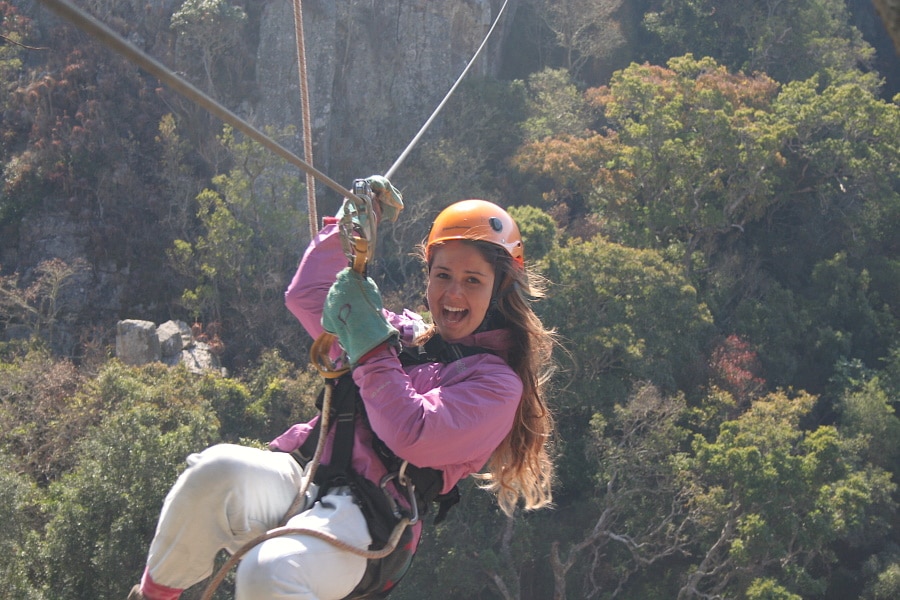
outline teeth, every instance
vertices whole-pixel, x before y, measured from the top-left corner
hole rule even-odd
[[[462,312],[466,309],[454,307],[446,307],[446,306],[443,308],[449,312]]]

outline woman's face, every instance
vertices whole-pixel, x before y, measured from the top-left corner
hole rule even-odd
[[[474,332],[483,321],[488,310],[493,291],[495,275],[493,267],[474,245],[458,240],[451,240],[434,248],[433,258],[428,276],[427,295],[428,305],[438,332],[445,340],[457,340]]]

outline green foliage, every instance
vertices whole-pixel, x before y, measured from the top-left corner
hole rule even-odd
[[[862,448],[861,453],[867,462],[885,469],[900,472],[900,434],[900,419],[891,403],[891,398],[877,377],[864,382],[858,389],[847,390],[840,401],[839,408],[840,413],[839,426],[845,437],[859,439]]]
[[[28,36],[31,23],[30,19],[20,14],[15,6],[4,0],[0,5],[0,34],[6,42],[0,46],[0,79],[4,86],[9,86],[8,82],[12,81],[20,71],[23,65],[22,59],[24,44]],[[4,144],[0,144],[1,149]]]
[[[539,71],[509,83],[485,79],[465,84],[448,104],[439,135],[424,141],[398,181],[409,202],[400,223],[382,226],[377,269],[400,306],[416,306],[421,266],[408,254],[440,207],[461,197],[482,196],[507,204],[522,228],[528,261],[552,281],[549,298],[537,306],[568,347],[554,402],[559,424],[557,510],[504,520],[488,496],[469,487],[447,526],[426,530],[422,553],[397,598],[550,598],[568,585],[571,597],[669,598],[709,596],[763,599],[898,596],[896,489],[900,360],[896,226],[900,214],[900,106],[878,99],[877,72],[859,73],[872,57],[838,0],[740,4],[695,0],[662,0],[645,21],[665,43],[645,45],[657,64],[630,65],[601,88],[580,93],[571,71]],[[0,343],[0,521],[0,587],[12,598],[120,598],[139,575],[160,506],[186,455],[224,438],[258,444],[311,415],[320,376],[308,370],[303,333],[283,308],[281,294],[304,245],[306,222],[297,178],[261,149],[225,131],[221,147],[210,144],[207,122],[136,69],[64,27],[33,27],[8,3],[0,2],[0,75],[2,82],[0,225],[6,243],[26,214],[71,213],[90,235],[86,252],[101,285],[108,268],[133,274],[122,306],[167,313],[177,292],[203,322],[221,320],[238,378],[200,377],[158,366],[132,369],[111,361],[95,376],[41,349],[41,341]],[[85,0],[88,8],[237,106],[252,78],[252,21],[237,2],[189,0],[169,11],[136,1]],[[4,272],[2,323],[53,332],[66,320],[69,294],[82,273],[24,267],[22,279]],[[618,33],[607,15],[619,2],[555,2],[545,6],[558,41],[569,53],[540,59],[596,69]],[[225,151],[229,169],[198,195],[198,159],[217,169]],[[824,390],[822,398],[778,392],[760,399],[763,381],[774,388]],[[167,248],[181,279],[160,262]],[[179,137],[179,126],[199,145],[194,150]],[[651,3],[621,5],[620,16]],[[25,51],[16,41],[53,49]]]
[[[564,69],[552,69],[548,68],[529,76],[526,82],[527,94],[527,115],[522,125],[525,132],[525,139],[529,141],[538,141],[552,135],[582,135],[591,121],[591,115],[583,100],[581,93],[574,83],[570,72]]]
[[[735,70],[767,73],[778,81],[805,79],[817,73],[830,73],[837,76],[871,60],[874,50],[864,41],[858,30],[851,26],[846,4],[840,0],[805,0],[788,3],[721,4],[712,0],[665,0],[644,16],[644,27],[658,36],[662,44],[650,44],[650,59],[663,62],[668,57],[689,52],[699,56],[709,56]]]
[[[76,458],[75,468],[50,486],[46,510],[49,517],[42,546],[48,593],[53,597],[88,598],[113,598],[121,596],[142,574],[147,546],[154,531],[162,501],[189,453],[202,449],[218,439],[218,423],[202,390],[203,380],[194,380],[186,370],[155,367],[138,370],[112,364],[98,377],[97,387],[104,404],[114,409],[70,448]]]
[[[698,436],[694,442],[693,477],[703,482],[693,495],[697,523],[702,526],[695,541],[708,549],[702,553],[704,567],[688,577],[688,585],[701,590],[718,583],[741,587],[751,585],[753,579],[767,573],[773,574],[779,585],[802,595],[820,593],[824,582],[815,580],[817,565],[830,565],[836,560],[830,547],[837,539],[872,540],[884,534],[884,510],[895,487],[886,472],[870,467],[856,467],[860,458],[855,449],[833,427],[823,426],[808,432],[799,429],[800,421],[811,411],[816,398],[804,394],[794,398],[778,392],[755,402],[745,414],[722,425],[715,440],[710,441]],[[726,573],[720,577],[709,577],[714,572]]]
[[[88,276],[89,267],[84,259],[77,259],[69,263],[55,257],[40,263],[35,270],[34,280],[24,287],[17,273],[8,277],[0,276],[0,323],[8,326],[13,324],[26,326],[32,335],[52,345],[59,326],[66,321],[72,322],[77,316],[67,304],[72,300],[66,289],[78,284],[84,284]]]
[[[530,263],[542,261],[557,244],[557,230],[555,222],[548,214],[532,206],[511,206],[507,210],[518,226],[521,233],[526,254],[526,260]]]
[[[0,456],[0,586],[8,597],[26,600],[38,600],[44,598],[39,590],[32,585],[29,579],[29,573],[34,567],[34,561],[30,558],[28,541],[35,523],[34,517],[37,494],[32,482],[28,478],[17,473],[14,460],[4,451]]]
[[[818,328],[817,334],[810,342],[816,349],[812,361],[833,366],[839,358],[857,358],[869,365],[875,365],[878,357],[884,356],[900,324],[892,314],[886,299],[881,298],[871,290],[871,278],[867,269],[853,266],[845,253],[840,253],[830,260],[823,261],[814,267],[807,292],[811,315],[814,322],[828,325]]]
[[[171,17],[171,28],[177,35],[178,45],[176,54],[182,67],[190,72],[201,71],[206,88],[213,93],[219,90],[237,91],[224,84],[236,84],[241,82],[243,61],[239,60],[227,60],[229,56],[241,55],[246,35],[243,29],[248,16],[242,7],[224,0],[186,0]]]
[[[711,320],[708,310],[698,299],[696,291],[677,269],[650,250],[636,250],[597,238],[588,242],[572,241],[567,246],[550,251],[546,276],[554,283],[553,291],[541,309],[545,323],[557,329],[577,364],[577,372],[573,373],[573,392],[582,404],[599,407],[615,398],[595,398],[598,382],[605,378],[615,381],[647,380],[667,390],[687,385],[703,366],[695,364],[711,332]]]
[[[776,203],[770,213],[777,218],[770,225],[770,235],[759,240],[759,244],[771,244],[769,251],[782,279],[804,277],[816,262],[829,259],[845,248],[853,256],[869,261],[868,254],[896,259],[886,242],[898,214],[900,183],[895,169],[898,159],[896,140],[900,134],[900,106],[879,100],[863,76],[825,86],[818,78],[794,82],[784,86],[772,106],[772,117],[791,127],[791,133],[785,140],[783,154],[786,160]],[[885,264],[877,272],[896,279]],[[794,261],[783,260],[793,255]]]
[[[746,597],[749,600],[802,600],[802,596],[790,592],[771,578],[766,578],[753,581],[747,590]]]
[[[887,600],[897,597],[900,592],[900,562],[895,562],[887,567],[884,571],[879,574],[873,589],[873,596],[874,600]]]
[[[613,76],[609,86],[587,91],[584,99],[601,109],[609,128],[576,136],[564,133],[522,146],[514,163],[554,206],[549,211],[568,235],[589,238],[598,230],[629,246],[653,248],[681,262],[687,275],[722,327],[738,333],[759,353],[768,382],[822,391],[838,359],[859,359],[871,366],[884,355],[896,336],[897,311],[888,301],[900,284],[889,233],[898,215],[900,180],[895,176],[900,135],[900,107],[875,97],[870,77],[849,71],[825,85],[826,78],[817,77],[780,86],[764,75],[731,74],[710,58],[696,60],[689,55],[669,60],[668,68],[635,64]],[[587,202],[591,215],[580,215],[580,206]]]
[[[57,477],[71,466],[74,459],[69,450],[71,441],[79,432],[97,421],[96,404],[76,397],[85,379],[70,361],[53,359],[48,350],[34,346],[22,354],[0,362],[0,450],[15,467],[16,472],[23,474],[36,483],[44,483]]]
[[[282,305],[285,282],[296,265],[306,236],[307,218],[297,205],[302,189],[298,179],[284,171],[284,162],[275,159],[257,143],[236,137],[230,128],[226,128],[222,137],[223,144],[234,156],[234,165],[228,174],[216,176],[213,180],[216,190],[205,189],[196,198],[202,233],[193,240],[176,240],[168,254],[176,269],[196,284],[182,294],[182,302],[198,319],[207,322],[221,322],[230,342],[227,352],[253,356],[266,347],[296,348],[302,345],[296,323],[285,310],[273,319],[271,307]]]
[[[311,366],[299,369],[285,360],[276,351],[269,351],[262,355],[258,362],[245,378],[251,401],[245,411],[245,425],[242,429],[242,436],[266,440],[272,439],[285,430],[290,424],[307,421],[317,414],[315,404],[319,391],[322,387],[321,375]],[[254,429],[247,429],[247,423],[254,423]]]
[[[637,386],[625,403],[615,405],[609,420],[595,414],[591,420],[586,453],[590,461],[596,504],[593,527],[585,528],[584,541],[575,540],[561,557],[566,558],[554,567],[557,589],[564,585],[563,572],[574,567],[574,560],[580,552],[601,550],[609,556],[609,566],[592,565],[587,575],[593,586],[582,589],[582,596],[638,585],[641,570],[682,553],[687,539],[685,528],[689,518],[686,492],[679,489],[679,471],[683,469],[684,459],[680,451],[690,433],[681,425],[688,407],[683,396],[666,396],[652,385],[644,383]],[[670,589],[660,593],[660,598],[673,595]]]
[[[751,77],[732,75],[709,58],[696,60],[690,55],[669,60],[669,69],[635,64],[614,75],[607,89],[598,90],[595,99],[618,136],[619,148],[610,164],[611,182],[598,190],[592,199],[602,215],[618,223],[623,239],[640,246],[679,245],[688,274],[697,249],[709,256],[715,249],[717,239],[730,231],[740,230],[763,214],[771,200],[780,158],[779,147],[786,133],[785,125],[767,118],[766,109],[777,89],[773,81],[762,75]]]
[[[532,523],[526,518],[509,519],[502,514],[491,497],[475,487],[471,480],[462,484],[462,499],[442,525],[432,528],[427,517],[419,552],[410,572],[396,591],[391,594],[401,600],[420,598],[424,589],[430,589],[435,598],[467,598],[522,597],[518,589],[518,574],[532,568],[539,555]]]
[[[283,402],[287,404],[286,394],[299,393],[301,385],[310,385],[310,376],[296,380],[284,362],[274,356],[261,363],[248,384],[215,376],[199,377],[182,368],[171,369],[158,365],[132,369],[113,361],[66,404],[90,408],[94,421],[82,420],[74,440],[64,443],[71,460],[69,469],[50,483],[44,508],[47,522],[43,538],[35,547],[41,551],[41,559],[33,565],[36,570],[41,567],[48,597],[117,598],[139,579],[164,496],[183,467],[185,456],[220,441],[251,436],[266,428],[284,407],[262,400],[262,412],[250,410],[250,390],[281,388]],[[282,422],[282,430],[290,423]]]

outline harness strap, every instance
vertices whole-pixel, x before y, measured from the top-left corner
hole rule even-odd
[[[328,465],[320,465],[315,477],[315,482],[320,485],[325,482],[336,484],[351,468],[354,424],[357,412],[366,419],[365,407],[358,389],[349,372],[335,379],[326,379],[325,385],[332,385],[331,418],[335,432],[331,459]],[[425,514],[433,501],[438,504],[438,510],[433,523],[438,524],[444,520],[452,507],[459,502],[461,496],[457,485],[445,494],[440,494],[443,487],[443,474],[440,470],[410,464],[405,471],[414,484],[419,513]],[[436,334],[423,345],[404,348],[399,357],[402,365],[407,366],[437,362],[447,364],[468,356],[491,352],[485,348],[448,343]],[[321,418],[301,446],[291,454],[302,464],[306,464],[314,454],[321,432]],[[388,472],[398,471],[403,462],[388,446],[375,435],[372,445]],[[324,396],[324,387],[315,403],[321,411]],[[402,494],[405,490],[397,490]]]

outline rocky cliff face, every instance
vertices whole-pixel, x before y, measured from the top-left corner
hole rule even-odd
[[[314,147],[314,164],[337,181],[349,185],[354,178],[387,171],[456,80],[481,43],[502,4],[502,0],[468,0],[448,2],[421,0],[305,0],[302,4]],[[261,99],[256,108],[256,119],[262,124],[280,127],[295,125],[298,131],[292,149],[302,156],[302,118],[292,0],[270,0],[263,11],[256,69]],[[499,51],[517,2],[511,0],[503,19],[468,76],[495,74],[499,68]]]

